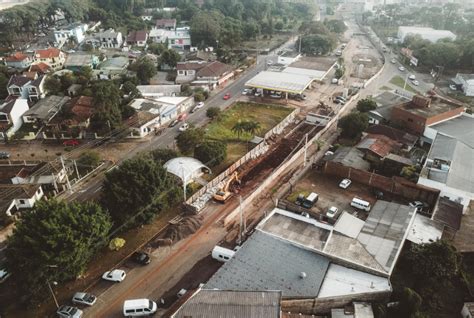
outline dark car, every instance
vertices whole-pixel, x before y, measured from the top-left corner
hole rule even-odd
[[[132,255],[132,259],[137,263],[142,265],[146,265],[150,263],[151,260],[149,255],[147,253],[143,252],[136,252]]]
[[[171,122],[169,125],[169,127],[173,127],[177,125],[179,122],[179,121],[180,120],[176,119],[172,121]]]
[[[9,159],[10,157],[10,153],[6,152],[2,152],[4,151],[0,152],[0,159]]]

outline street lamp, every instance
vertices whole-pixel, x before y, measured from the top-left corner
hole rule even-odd
[[[46,281],[49,288],[51,294],[55,303],[56,307],[59,308],[59,306],[58,302],[51,285],[51,283],[56,287],[58,284],[58,282],[54,281],[50,282],[48,278]],[[46,265],[46,267],[51,268],[58,268],[58,265]]]

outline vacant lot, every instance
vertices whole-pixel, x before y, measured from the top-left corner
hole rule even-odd
[[[389,82],[401,88],[404,88],[404,86],[407,91],[417,94],[420,93],[412,87],[410,85],[409,81],[407,81],[406,88],[405,85],[405,79],[404,79],[400,76],[394,76]]]
[[[253,136],[252,134],[244,132],[239,135],[231,129],[240,121],[253,121],[259,123],[260,127],[256,134],[262,136],[268,131],[275,126],[294,110],[287,107],[263,104],[237,102],[234,106],[222,113],[221,118],[210,123],[206,128],[206,134],[208,138],[213,139],[227,141],[249,141]]]

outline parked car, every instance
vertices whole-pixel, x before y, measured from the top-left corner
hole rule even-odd
[[[340,182],[339,187],[345,189],[349,187],[351,183],[351,180],[349,179],[344,179]]]
[[[450,90],[456,91],[457,90],[457,86],[453,84],[452,84],[450,85],[449,86]]]
[[[344,105],[345,103],[346,102],[340,99],[335,99],[334,102],[335,104],[339,104]]]
[[[415,80],[416,78],[416,76],[412,74],[411,75],[410,74],[408,78],[411,80]]]
[[[338,208],[333,206],[331,206],[326,213],[326,216],[330,218],[334,218],[336,215],[338,211]]]
[[[116,269],[114,270],[105,272],[102,276],[103,279],[106,280],[116,282],[121,282],[125,279],[126,275],[125,271],[124,270]]]
[[[272,98],[277,99],[281,99],[282,97],[281,93],[274,93],[269,96]]]
[[[72,302],[76,304],[78,304],[90,306],[94,305],[97,299],[97,297],[91,294],[83,292],[79,292],[75,293],[72,299]]]
[[[60,306],[57,311],[58,316],[62,318],[78,318],[82,317],[83,313],[82,310],[81,310],[76,307],[64,305],[62,306]]]
[[[256,96],[254,97],[262,97],[263,95],[263,91],[259,90],[257,90],[254,95]]]
[[[10,153],[2,151],[1,153],[0,151],[0,159],[9,159],[10,157]]]
[[[295,201],[295,204],[299,206],[301,206],[305,199],[305,195],[303,194],[299,194]]]
[[[336,99],[346,102],[346,98],[344,96],[340,95],[339,95],[335,97],[337,98]]]
[[[79,141],[75,139],[68,139],[70,140],[65,140],[63,143],[64,146],[77,146],[79,145]]]
[[[205,106],[204,102],[200,102],[196,104],[194,108],[193,108],[191,112],[193,113],[198,110],[204,107]]]
[[[398,71],[404,72],[405,70],[406,69],[402,66],[401,65],[398,69],[400,70]]]
[[[169,125],[170,128],[176,126],[179,122],[179,120],[178,119],[174,119]]]
[[[151,259],[148,253],[142,252],[138,251],[140,252],[135,252],[132,256],[133,261],[137,263],[142,265],[146,265],[150,263]]]
[[[251,94],[251,90],[246,88],[242,91],[242,95],[250,95]]]
[[[412,83],[413,85],[418,86],[419,85],[419,81],[415,80],[413,80]]]
[[[226,100],[230,99],[231,95],[230,93],[226,93],[223,97],[224,100]]]
[[[396,60],[395,59],[391,59],[391,61],[389,61],[393,64],[396,64]]]
[[[341,56],[342,55],[342,51],[341,50],[337,50],[335,53],[336,56]]]
[[[304,94],[297,94],[296,98],[299,100],[306,100],[306,95]]]
[[[338,84],[339,83],[339,79],[335,78],[334,77],[331,81],[332,84]]]
[[[420,201],[414,201],[409,203],[409,206],[412,207],[416,208],[417,211],[420,211],[424,209],[424,208],[428,208],[428,204],[425,203]]]
[[[189,126],[189,124],[185,122],[184,124],[179,127],[179,131],[183,132],[187,130],[188,130]]]

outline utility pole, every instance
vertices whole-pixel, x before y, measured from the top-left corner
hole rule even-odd
[[[76,160],[73,160],[73,162],[77,176],[78,180],[80,179],[80,175],[78,170]]]
[[[73,193],[72,189],[68,175],[67,170],[65,166],[63,156],[60,156],[60,159],[63,171],[64,171],[67,183],[68,188],[71,193]]]
[[[59,305],[56,297],[49,281],[47,281],[47,284],[48,286],[54,301],[57,308],[59,308]],[[58,283],[54,282],[52,283],[55,285]]]
[[[308,138],[308,134],[306,134],[305,137],[304,155],[304,161],[303,165],[304,167],[306,166],[307,158],[307,150]]]

